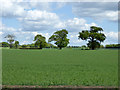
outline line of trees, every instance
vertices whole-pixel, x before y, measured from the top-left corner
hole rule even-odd
[[[46,38],[43,36],[39,34],[35,36],[33,41],[35,41],[34,45],[40,49],[41,49],[47,46],[50,42],[54,41],[58,48],[61,49],[65,47],[67,47],[67,46],[69,43],[69,39],[67,37],[68,31],[65,29],[60,30],[55,32],[54,33],[48,40],[48,44],[46,41]],[[101,46],[101,42],[102,42],[106,39],[106,35],[105,37],[104,33],[102,33],[103,29],[100,27],[92,26],[91,25],[90,30],[83,30],[80,32],[79,33],[78,39],[82,39],[83,40],[88,41],[87,46],[92,50],[93,50],[100,47]],[[7,40],[11,49],[13,46],[13,42],[14,44],[16,49],[17,47],[18,49],[19,43],[20,42],[15,40],[15,36],[13,35],[8,34],[5,38],[7,38]],[[7,43],[6,45],[8,46]],[[5,42],[4,43],[5,45]]]

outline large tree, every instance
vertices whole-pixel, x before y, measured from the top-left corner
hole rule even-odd
[[[6,36],[4,37],[7,38],[8,43],[9,43],[11,49],[13,46],[13,44],[15,36],[11,34],[9,34]]]
[[[91,25],[90,30],[84,30],[81,32],[79,32],[79,34],[78,38],[84,40],[88,40],[88,43],[87,44],[90,49],[94,50],[95,48],[99,48],[102,41],[103,42],[106,38],[106,36],[102,33],[100,33],[104,30],[100,27],[92,26]]]
[[[15,47],[18,48],[19,42],[20,41],[15,41]]]
[[[43,36],[38,34],[38,36],[37,34],[34,38],[35,44],[37,47],[38,45],[40,49],[41,49],[46,46],[46,42],[45,39],[47,39]]]
[[[48,42],[55,41],[55,44],[60,48],[58,49],[62,49],[62,48],[67,46],[69,43],[69,39],[67,39],[67,37],[68,31],[64,29],[63,29],[59,31],[57,31],[49,38]]]

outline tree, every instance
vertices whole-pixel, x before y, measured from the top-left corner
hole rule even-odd
[[[6,42],[1,42],[0,45],[2,47],[9,47],[9,44]]]
[[[88,43],[87,44],[90,49],[94,50],[95,48],[99,48],[102,41],[103,42],[106,38],[106,36],[102,33],[100,32],[104,30],[100,27],[92,26],[91,26],[89,32],[88,30],[84,30],[81,32],[79,32],[79,34],[78,38],[84,40],[88,40]]]
[[[18,48],[19,42],[20,41],[15,41],[15,47]]]
[[[37,35],[34,37],[34,41],[36,41],[35,44],[35,46],[39,46],[40,50],[41,49],[46,46],[46,42],[45,39],[47,39],[43,36],[41,35]]]
[[[11,49],[13,46],[13,44],[15,36],[11,34],[12,35],[8,34],[5,38],[7,38],[8,43],[9,43]]]
[[[55,41],[55,44],[60,48],[58,49],[62,49],[62,48],[67,46],[69,43],[69,39],[67,39],[67,37],[68,31],[64,29],[63,29],[59,31],[57,31],[49,38],[48,42]]]

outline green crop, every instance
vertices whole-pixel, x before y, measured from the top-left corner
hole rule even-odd
[[[106,49],[100,50],[90,50],[70,49],[65,49],[61,50],[53,49],[33,50],[27,50],[9,49],[3,49],[2,52],[2,66],[3,74],[2,79],[3,85],[38,85],[42,86],[59,85],[63,85],[82,86],[117,86],[118,84],[118,50],[104,50]]]

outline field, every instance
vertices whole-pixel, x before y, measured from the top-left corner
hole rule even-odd
[[[3,80],[3,85],[28,85],[51,86],[63,85],[80,86],[117,86],[118,82],[118,51],[116,50],[107,50],[103,49],[99,50],[89,50],[69,49],[65,49],[61,50],[53,49],[33,50],[25,50],[7,49],[3,49],[2,52],[2,68],[3,72],[2,76]]]

